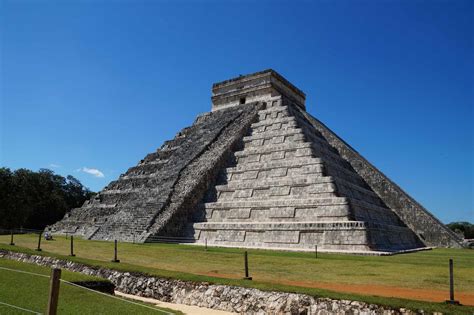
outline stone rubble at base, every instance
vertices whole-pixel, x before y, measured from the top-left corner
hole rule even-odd
[[[263,291],[257,289],[169,279],[153,277],[142,274],[116,271],[103,268],[93,267],[70,261],[65,261],[50,257],[25,254],[0,250],[0,258],[10,259],[27,263],[32,263],[43,266],[58,267],[71,271],[99,277],[110,280],[116,287],[115,289],[121,292],[146,297],[151,297],[161,301],[173,303],[191,305],[244,314],[274,314],[349,315],[398,315],[427,314],[421,310],[415,312],[404,308],[396,309],[355,301],[312,297],[308,295],[271,291]],[[439,311],[436,315],[442,315]]]
[[[213,84],[212,111],[199,116],[191,127],[185,128],[172,140],[167,142],[156,152],[150,154],[80,208],[74,209],[62,220],[51,227],[54,232],[78,234],[88,239],[140,242],[152,241],[157,237],[181,237],[212,246],[305,250],[332,251],[380,254],[402,252],[434,246],[461,247],[463,242],[438,220],[325,126],[306,112],[305,94],[272,69]]]

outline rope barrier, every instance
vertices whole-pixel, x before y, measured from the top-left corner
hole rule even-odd
[[[0,267],[0,269],[10,271],[21,273],[32,275],[45,277],[47,278],[51,277],[48,275],[41,274],[30,272],[29,272],[21,270],[13,269],[4,267]]]
[[[2,302],[0,302],[0,305],[4,305],[9,307],[17,309],[31,313],[36,314],[42,315],[43,314],[35,311],[34,311],[24,308],[17,306]]]
[[[164,314],[172,315],[173,313],[158,309],[157,308],[138,303],[134,302],[112,295],[91,289],[62,279],[60,279],[60,281],[70,285],[73,286],[98,294],[106,296],[110,298],[112,298],[125,302],[143,307],[156,311],[160,312]],[[31,272],[3,267],[0,267],[1,270],[5,270],[32,275],[50,278],[50,276]],[[41,314],[39,313],[33,312],[33,313],[37,314]]]
[[[134,302],[112,295],[91,289],[89,288],[83,287],[77,284],[61,279],[60,281],[70,285],[84,289],[99,294],[122,301],[126,302],[143,307],[169,315],[173,315],[173,313],[158,309],[157,308],[138,303]]]

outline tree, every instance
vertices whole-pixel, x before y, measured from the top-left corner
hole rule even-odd
[[[463,234],[465,239],[474,239],[474,225],[468,222],[453,222],[446,225],[455,232],[459,233],[459,232]]]
[[[94,193],[82,185],[79,180],[70,175],[65,178],[48,169],[41,169],[37,172],[25,169],[19,169],[13,172],[7,168],[0,168],[0,228],[7,229],[21,227],[35,229],[43,229],[47,226],[61,219],[67,211],[80,206],[88,199],[92,197]]]

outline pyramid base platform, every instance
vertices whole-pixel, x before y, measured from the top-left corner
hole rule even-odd
[[[302,222],[258,223],[236,222],[229,223],[205,222],[193,224],[192,230],[197,244],[207,244],[208,246],[252,248],[303,251],[315,251],[315,245],[320,252],[332,252],[377,255],[385,255],[425,249],[427,248],[419,243],[415,235],[406,227],[376,224],[371,224],[361,221],[338,221],[336,222]]]

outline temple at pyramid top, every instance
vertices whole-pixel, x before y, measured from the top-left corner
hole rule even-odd
[[[371,254],[392,254],[434,247],[460,247],[464,245],[460,238],[325,125],[305,110],[305,94],[273,70],[266,70],[214,84],[212,88],[212,111],[199,115],[192,125],[181,130],[170,140],[131,167],[81,207],[70,211],[63,219],[50,227],[54,232],[78,235],[86,239],[138,242],[171,241],[234,247],[313,251],[316,244],[319,251]]]
[[[298,106],[305,110],[305,101],[306,95],[300,90],[275,71],[271,69],[262,71],[213,84],[212,91],[212,111],[257,101],[265,102],[276,96],[283,96],[293,102]]]

